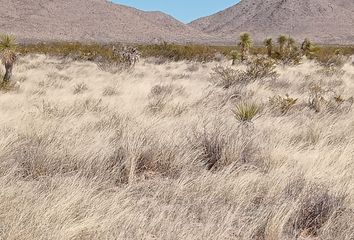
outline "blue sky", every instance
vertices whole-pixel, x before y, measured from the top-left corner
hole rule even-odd
[[[209,15],[215,13],[233,5],[240,1],[236,0],[113,0],[113,2],[130,6],[143,10],[148,11],[161,11],[171,15],[181,21],[187,23],[191,21],[200,17]]]

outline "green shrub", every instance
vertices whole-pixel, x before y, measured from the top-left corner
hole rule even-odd
[[[227,51],[227,47],[215,47],[199,45],[182,45],[163,43],[165,44],[145,45],[140,45],[138,48],[141,53],[143,57],[151,57],[162,58],[167,59],[173,61],[180,61],[184,60],[195,61],[201,61],[203,62],[216,60],[218,52],[224,55]]]
[[[258,57],[251,61],[248,65],[245,74],[246,77],[250,79],[250,81],[258,79],[270,78],[274,78],[278,77],[278,75],[275,69],[276,69],[275,61],[269,58],[262,56],[263,57]]]

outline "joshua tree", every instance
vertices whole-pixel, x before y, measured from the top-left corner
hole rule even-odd
[[[1,36],[0,37],[0,44],[1,60],[5,67],[6,72],[5,73],[3,80],[4,83],[9,82],[11,78],[12,74],[13,65],[17,59],[15,51],[16,47],[16,38],[13,36],[7,35],[3,35]]]
[[[288,52],[291,52],[295,47],[296,41],[292,38],[289,36],[287,39],[287,48]]]
[[[279,45],[279,52],[281,56],[285,53],[284,52],[285,45],[287,41],[287,37],[283,35],[282,35],[278,37],[277,41]]]
[[[314,46],[308,38],[304,38],[306,39],[304,40],[301,46],[301,51],[302,49],[303,54],[307,56],[312,54]]]
[[[250,49],[252,45],[252,39],[249,33],[244,33],[240,35],[240,40],[239,45],[241,49],[241,60],[243,61],[247,59],[249,52]]]
[[[267,49],[268,58],[269,57],[271,57],[272,56],[273,46],[272,38],[269,38],[264,40],[264,44]]]

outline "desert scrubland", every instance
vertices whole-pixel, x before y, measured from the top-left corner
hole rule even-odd
[[[3,90],[0,95],[0,239],[204,239],[263,239],[268,240],[285,239],[354,239],[354,114],[352,105],[354,93],[354,70],[353,59],[346,59],[344,66],[324,67],[312,60],[303,59],[300,65],[292,66],[277,65],[273,74],[249,78],[244,81],[238,77],[249,68],[241,62],[232,67],[229,61],[199,63],[187,61],[171,62],[158,62],[153,59],[143,59],[133,69],[121,71],[108,71],[89,61],[77,61],[40,55],[29,55],[20,58],[14,67],[13,82],[17,82],[13,88]],[[249,117],[243,113],[252,104],[257,110]]]

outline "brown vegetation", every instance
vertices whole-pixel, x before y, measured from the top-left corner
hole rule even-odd
[[[21,56],[15,67],[12,81],[19,83],[19,88],[1,91],[0,128],[0,239],[205,239],[276,240],[293,239],[350,240],[354,238],[354,228],[352,222],[354,215],[354,167],[352,157],[354,125],[350,123],[353,118],[354,66],[343,47],[342,64],[327,65],[313,59],[302,58],[298,64],[285,64],[280,59],[251,55],[256,51],[267,53],[265,48],[251,49],[248,61],[233,64],[226,58],[215,58],[215,51],[226,55],[236,48],[197,46],[160,45],[138,47],[145,58],[132,68],[109,71],[100,67],[95,58],[105,58],[109,66],[116,67],[111,46],[72,44],[43,44],[20,47]],[[320,47],[316,54],[328,54]],[[340,55],[334,50],[330,55],[334,57]]]

